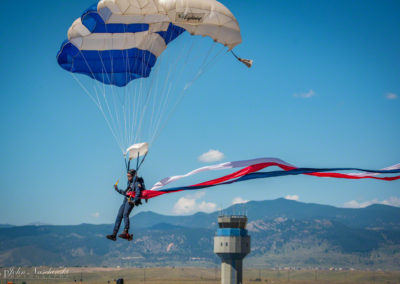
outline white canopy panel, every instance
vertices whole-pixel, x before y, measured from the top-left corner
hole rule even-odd
[[[215,0],[101,0],[98,5],[98,11],[106,24],[119,23],[123,23],[127,24],[136,23],[147,23],[149,24],[163,22],[170,22],[185,29],[191,34],[196,35],[208,36],[231,49],[241,43],[240,27],[234,15],[222,4]]]
[[[148,153],[148,143],[144,142],[145,143],[138,143],[133,145],[128,148],[127,148],[126,152],[130,160],[143,156]]]

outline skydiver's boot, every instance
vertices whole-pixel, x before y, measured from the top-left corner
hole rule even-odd
[[[129,234],[128,232],[129,231],[125,229],[122,234],[118,235],[118,237],[125,239],[129,241],[131,241],[133,238],[133,234]]]
[[[106,236],[107,239],[114,241],[116,241],[116,232],[113,232],[113,234],[109,235]]]

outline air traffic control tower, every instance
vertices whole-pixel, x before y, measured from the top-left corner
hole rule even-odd
[[[247,216],[219,216],[218,219],[219,227],[214,238],[214,252],[222,259],[221,270],[221,284],[242,284],[243,259],[250,251],[250,237],[247,230],[245,229],[247,221]]]

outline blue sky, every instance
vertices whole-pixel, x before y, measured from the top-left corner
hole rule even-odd
[[[206,164],[197,158],[212,148],[224,153],[224,162],[262,157],[277,157],[300,167],[355,167],[377,169],[398,163],[400,158],[400,1],[221,1],[233,12],[240,24],[243,41],[235,50],[240,56],[254,60],[254,68],[248,69],[226,54],[193,85],[152,147],[141,172],[149,186],[164,177],[184,173]],[[27,2],[23,6],[9,0],[5,0],[2,6],[2,40],[0,45],[1,115],[0,208],[0,222],[20,225],[38,221],[53,224],[112,223],[122,198],[113,191],[112,185],[124,170],[121,154],[100,113],[69,74],[58,66],[55,57],[70,25],[93,1],[71,0]],[[262,200],[288,196],[302,201],[344,206],[350,200],[353,207],[375,202],[383,202],[400,206],[400,183],[369,180],[351,181],[294,176],[252,181],[209,189],[190,194],[178,193],[156,198],[136,211],[149,210],[165,214],[189,213],[229,206],[235,200]],[[202,181],[216,173],[194,178]]]

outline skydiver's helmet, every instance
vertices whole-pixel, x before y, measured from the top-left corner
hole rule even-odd
[[[128,175],[129,174],[133,177],[135,177],[136,173],[136,170],[132,169],[128,171]]]

